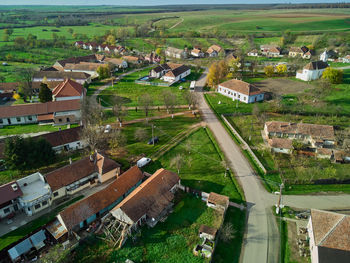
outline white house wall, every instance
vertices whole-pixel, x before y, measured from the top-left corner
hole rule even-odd
[[[37,116],[35,115],[31,115],[29,116],[22,116],[16,117],[4,118],[0,118],[0,126],[3,125],[9,125],[26,124],[30,124],[37,123]]]
[[[218,92],[223,95],[227,97],[231,98],[234,100],[238,100],[245,103],[252,103],[260,101],[263,101],[264,97],[264,93],[260,94],[249,96],[233,90],[229,89],[226,88],[219,85],[218,88]]]
[[[82,96],[78,96],[62,97],[55,97],[54,100],[57,101],[73,100],[83,99],[81,98],[83,98],[83,94]]]

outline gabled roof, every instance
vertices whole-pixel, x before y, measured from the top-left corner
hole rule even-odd
[[[17,183],[18,182],[11,182],[0,186],[0,208],[1,206],[1,205],[6,203],[14,199],[23,195],[22,191]],[[17,186],[17,190],[14,190],[12,186],[13,185]]]
[[[54,88],[52,92],[52,95],[55,97],[66,97],[79,96],[79,97],[83,95],[84,89],[82,85],[70,79],[67,79],[61,83]]]
[[[101,174],[106,173],[117,167],[121,166],[114,161],[97,153],[90,160],[90,157],[86,157],[69,165],[63,167],[53,171],[45,175],[46,180],[50,186],[52,191],[55,191],[63,187],[71,184],[96,172],[102,172]]]
[[[304,69],[311,70],[315,70],[324,69],[328,67],[328,64],[326,62],[320,61],[309,62],[305,67],[304,65]]]
[[[315,243],[318,246],[347,251],[350,251],[350,242],[349,238],[350,234],[350,216],[342,214],[331,212],[312,209],[311,212],[311,217],[313,232]]]
[[[62,101],[54,101],[43,103],[19,104],[21,105],[5,106],[1,107],[0,114],[0,118],[4,118],[34,115],[39,115],[57,112],[65,111],[69,111],[80,110],[80,100],[64,100]]]
[[[275,148],[291,149],[293,148],[292,144],[292,140],[288,139],[278,138],[270,138],[272,139],[268,139],[268,143],[270,147]]]
[[[215,228],[204,225],[201,225],[199,229],[200,234],[201,233],[205,233],[211,235],[215,237],[217,232],[217,229]]]
[[[81,222],[85,220],[91,216],[104,209],[111,205],[126,193],[141,180],[145,177],[142,172],[137,166],[134,166],[128,170],[121,175],[114,181],[105,188],[86,198],[68,207],[59,214],[64,222],[68,230],[70,230]]]
[[[212,192],[211,191],[208,197],[208,202],[212,203],[217,205],[228,206],[229,202],[229,197]]]
[[[54,132],[41,135],[34,137],[35,138],[43,138],[49,142],[52,146],[52,147],[56,147],[62,145],[63,145],[74,142],[80,140],[80,133],[82,129],[82,126],[78,126],[80,127],[76,127],[59,131]]]
[[[115,65],[120,65],[126,60],[115,58],[107,58],[107,56],[104,60],[105,62],[114,64]]]
[[[185,50],[172,47],[167,47],[166,51],[171,52],[169,53],[182,54],[184,52],[184,51]]]
[[[156,218],[169,204],[174,197],[174,196],[170,191],[179,181],[180,179],[177,174],[168,170],[163,169],[159,169],[149,178],[138,187],[120,203],[115,207],[111,211],[112,215],[115,210],[121,209],[133,222],[137,222],[142,216],[146,215],[151,218]]]
[[[88,62],[81,62],[77,64],[68,63],[64,66],[64,70],[72,70],[89,71],[97,71],[98,67],[102,66],[101,65],[100,63]]]
[[[189,70],[190,68],[185,65],[180,65],[182,66],[176,67],[176,68],[169,71],[165,74],[165,76],[169,76],[176,77]]]
[[[230,89],[234,91],[242,93],[242,94],[250,96],[253,95],[264,93],[263,91],[262,91],[252,84],[240,80],[234,79],[231,79],[218,85],[229,89]]]
[[[63,80],[68,78],[71,79],[85,79],[85,80],[92,76],[89,74],[82,72],[74,72],[56,71],[40,71],[35,73],[33,78],[42,78],[46,77],[48,79],[54,78],[55,79],[61,79]]]
[[[77,64],[81,62],[95,62],[96,60],[96,55],[94,54],[91,55],[83,56],[67,58],[68,59],[58,60],[57,63],[58,63],[63,67],[68,63],[73,64]]]
[[[201,49],[197,48],[194,49],[190,52],[193,53],[198,54],[203,53]]]
[[[222,49],[221,46],[217,45],[213,45],[209,47],[207,51],[207,53],[212,54],[210,53],[217,52],[217,53],[221,52]]]

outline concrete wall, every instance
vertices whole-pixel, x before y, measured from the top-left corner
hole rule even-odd
[[[316,70],[311,70],[303,69],[302,73],[298,72],[297,71],[296,78],[306,81],[316,80],[320,78],[321,77],[323,72],[326,69]]]
[[[11,125],[26,124],[30,124],[37,123],[37,115],[30,115],[28,116],[11,117],[9,118],[0,118],[0,126],[3,125]]]
[[[116,168],[114,169],[109,172],[102,175],[99,175],[98,178],[100,183],[103,183],[113,178],[116,178],[117,174],[120,174],[120,168]]]
[[[13,212],[15,212],[14,205],[18,205],[16,203],[14,204],[12,203],[4,207],[0,208],[0,219],[3,218],[4,218]],[[8,209],[9,211],[5,213],[6,212],[4,211]]]
[[[66,193],[66,189],[67,188],[63,187],[57,190],[52,193],[52,200],[55,200],[60,198],[66,196],[67,192]],[[59,195],[55,196],[55,194],[56,193]]]
[[[219,84],[217,91],[218,89],[218,93],[219,93],[234,100],[238,100],[245,103],[253,103],[259,101],[263,101],[264,99],[264,94],[260,94],[249,96],[233,90],[229,89],[226,88],[220,85]]]

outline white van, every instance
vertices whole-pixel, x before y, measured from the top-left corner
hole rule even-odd
[[[150,160],[152,159],[144,157],[142,158],[141,159],[137,161],[137,166],[140,168],[145,166],[152,161]]]
[[[194,91],[195,89],[195,87],[196,81],[191,81],[190,87],[190,91]]]

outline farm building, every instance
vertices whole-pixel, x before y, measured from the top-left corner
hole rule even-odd
[[[316,61],[308,63],[306,66],[304,66],[303,70],[301,70],[297,71],[296,78],[306,81],[310,81],[319,79],[322,75],[323,71],[328,67],[328,64],[326,62],[322,61]]]
[[[61,212],[57,217],[64,228],[69,232],[78,230],[84,227],[86,227],[97,219],[102,217],[125,198],[137,187],[142,183],[144,176],[141,170],[136,165],[122,174],[105,188],[86,198],[71,205]]]
[[[311,263],[330,263],[334,262],[341,263],[345,263],[349,262],[350,254],[350,244],[349,240],[350,232],[350,216],[342,214],[331,212],[312,209],[307,228],[310,241],[309,241],[311,257]]]
[[[58,85],[52,90],[52,99],[53,101],[72,100],[83,99],[83,98],[86,93],[85,89],[84,88],[81,84],[74,81],[70,79],[66,79],[66,80],[62,82]]]
[[[165,51],[165,55],[169,57],[177,58],[178,59],[187,58],[187,51],[182,49],[178,49],[173,47],[168,47]]]
[[[222,83],[218,85],[218,89],[217,89],[219,93],[234,100],[237,100],[246,103],[252,103],[264,100],[264,92],[259,89],[252,84],[250,84],[246,82],[239,80],[233,79]]]
[[[279,153],[283,153],[287,154],[291,153],[291,152],[293,148],[292,144],[292,140],[288,139],[278,138],[272,138],[267,140],[269,146],[272,152]]]
[[[288,54],[290,58],[291,57],[301,57],[305,59],[309,59],[311,58],[311,54],[310,49],[305,46],[301,46],[303,47],[291,47]]]
[[[114,218],[130,227],[135,229],[144,223],[153,228],[161,218],[167,215],[168,211],[172,206],[172,202],[174,198],[174,194],[177,189],[180,182],[180,179],[176,173],[163,169],[159,169],[149,178],[139,186],[128,196],[116,206],[110,212]]]
[[[223,50],[221,46],[217,45],[213,45],[209,47],[206,52],[207,53],[209,57],[217,57],[222,50]]]
[[[91,82],[91,75],[88,74],[83,72],[75,72],[55,71],[41,71],[34,73],[33,80],[33,82],[41,82],[46,79],[48,81],[63,81],[66,79],[73,79],[80,84],[89,83]]]
[[[271,45],[261,45],[260,48],[261,54],[268,57],[279,57],[281,54],[281,48],[277,46]]]
[[[229,205],[229,197],[212,192],[211,192],[208,197],[207,202],[207,206],[215,209],[221,211],[225,212]]]

